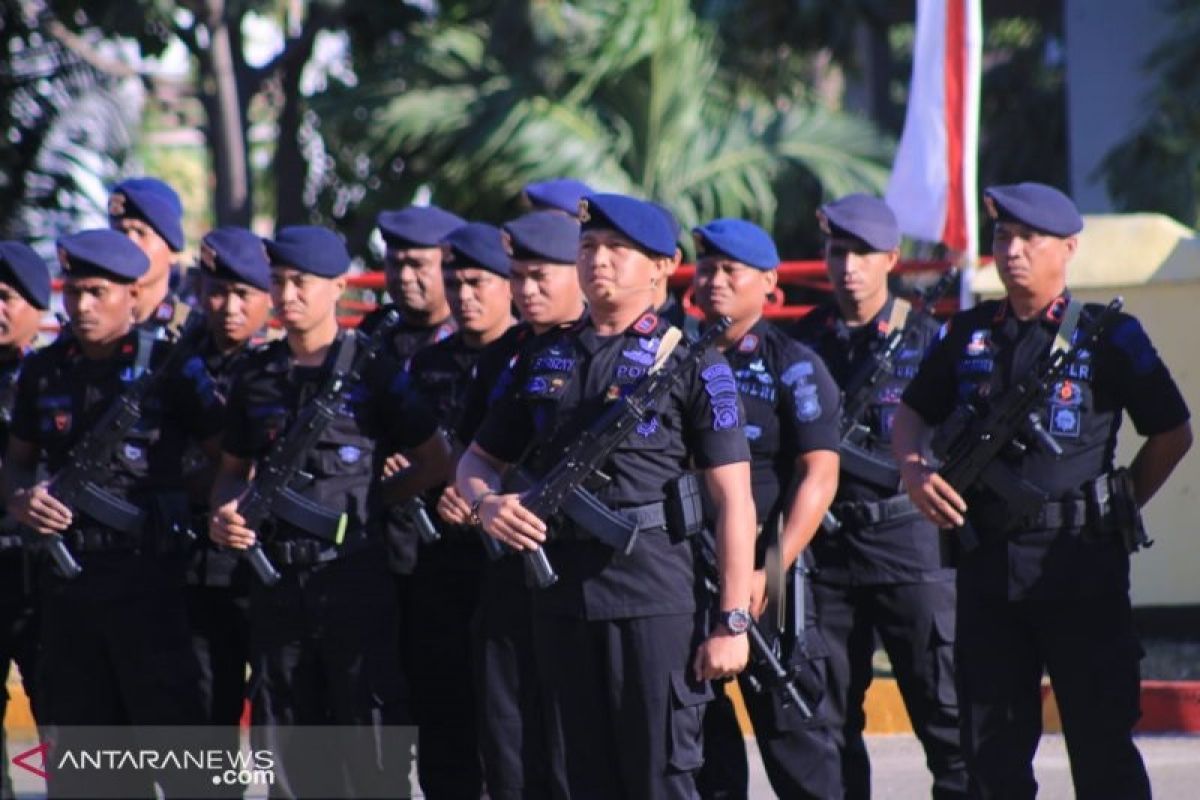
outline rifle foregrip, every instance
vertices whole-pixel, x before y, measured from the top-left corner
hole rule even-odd
[[[281,574],[271,562],[259,543],[255,543],[245,550],[244,556],[260,581],[267,587],[272,587],[278,584],[282,578]]]
[[[533,550],[521,552],[524,560],[527,582],[531,588],[544,589],[553,585],[558,581],[558,577],[541,546]]]
[[[57,573],[63,578],[69,580],[77,578],[82,572],[82,568],[65,545],[65,541],[60,534],[51,534],[46,536],[45,547]]]

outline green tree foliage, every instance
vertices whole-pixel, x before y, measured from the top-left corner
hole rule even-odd
[[[516,196],[527,181],[565,175],[582,178],[602,189],[633,192],[668,204],[686,226],[717,216],[744,216],[772,228],[778,218],[799,219],[808,229],[817,200],[855,190],[879,191],[886,180],[891,147],[868,122],[798,100],[775,101],[742,90],[721,66],[718,41],[685,0],[581,0],[561,2],[533,1],[466,4],[416,27],[394,47],[381,47],[355,66],[359,84],[332,88],[313,100],[313,118],[334,168],[323,184],[310,189],[323,212],[361,245],[379,209],[407,204],[424,189],[439,203],[475,218],[498,220],[517,214]],[[808,190],[779,216],[777,188],[785,184]]]
[[[105,224],[107,188],[121,173],[133,150],[140,104],[140,83],[113,77],[85,61],[78,54],[44,32],[40,20],[21,4],[0,4],[0,50],[5,54],[0,63],[0,135],[5,143],[0,149],[0,237],[31,240],[46,258],[53,258],[53,239],[84,226]]]
[[[1144,123],[1107,155],[1100,167],[1110,196],[1120,211],[1155,211],[1167,214],[1191,226],[1200,225],[1200,70],[1200,6],[1189,0],[1172,0],[1163,8],[1171,17],[1170,34],[1153,52],[1146,65],[1156,77],[1157,88],[1148,100],[1150,110]]]

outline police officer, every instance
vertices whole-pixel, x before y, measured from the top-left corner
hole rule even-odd
[[[534,211],[544,211],[574,217],[578,215],[580,201],[586,196],[592,193],[593,189],[585,183],[572,178],[557,178],[528,183],[522,191],[523,200]]]
[[[9,515],[40,534],[60,534],[84,571],[71,581],[46,568],[40,575],[41,651],[38,674],[39,722],[58,726],[198,724],[202,719],[197,672],[188,637],[183,588],[184,538],[174,532],[187,523],[187,504],[183,489],[181,452],[196,440],[214,457],[222,418],[221,400],[191,360],[143,403],[144,416],[119,448],[107,476],[96,476],[103,489],[142,511],[141,531],[119,530],[57,500],[36,477],[40,458],[52,475],[64,467],[73,448],[135,376],[159,363],[171,346],[133,324],[133,313],[149,260],[130,240],[113,230],[89,230],[58,240],[59,256],[65,277],[64,300],[73,333],[28,358],[20,376],[5,466]],[[51,793],[73,795],[69,773],[51,772]],[[60,727],[59,746],[67,746],[74,732]]]
[[[407,780],[405,756],[384,746],[382,725],[408,722],[407,692],[395,638],[397,602],[383,556],[383,540],[374,511],[442,480],[450,467],[446,445],[427,409],[411,391],[398,364],[386,357],[373,359],[358,383],[345,390],[343,410],[306,455],[301,469],[313,479],[301,492],[306,498],[342,516],[336,544],[320,539],[280,518],[271,520],[272,532],[261,546],[284,577],[274,588],[252,581],[250,603],[252,663],[262,676],[252,712],[277,756],[276,777],[292,794],[362,793],[362,782]],[[288,428],[298,413],[337,373],[347,368],[359,345],[353,333],[339,330],[336,310],[351,259],[339,237],[330,230],[308,226],[284,227],[266,246],[271,265],[271,296],[286,335],[250,355],[231,389],[221,465],[214,488],[210,535],[217,544],[243,550],[257,539],[238,512],[238,500],[253,474],[254,464]],[[328,755],[289,747],[290,726],[355,726],[324,743],[335,762],[315,757]],[[384,482],[377,481],[384,453],[408,452],[415,465]]]
[[[954,572],[946,544],[912,506],[898,486],[859,467],[855,459],[843,458],[838,494],[832,512],[842,527],[818,534],[811,548],[815,569],[813,580],[818,623],[829,650],[828,707],[834,719],[847,798],[870,797],[870,764],[863,736],[865,721],[863,702],[874,673],[872,658],[878,637],[887,653],[913,727],[924,748],[936,798],[964,797],[967,780],[959,743],[958,714],[953,672]],[[823,206],[818,214],[825,237],[825,262],[834,291],[833,298],[803,319],[793,334],[819,352],[841,388],[852,392],[875,367],[877,355],[890,332],[898,326],[905,331],[890,374],[866,390],[872,393],[860,420],[870,431],[861,447],[891,471],[890,433],[900,396],[937,332],[937,323],[929,316],[910,314],[907,302],[888,293],[887,279],[898,260],[900,233],[893,213],[880,198],[854,193]]]
[[[237,729],[246,693],[246,666],[249,661],[249,625],[247,612],[250,571],[233,551],[216,548],[206,536],[198,544],[188,575],[188,607],[193,644],[201,669],[201,685],[209,724]],[[220,395],[227,398],[236,373],[254,351],[255,339],[270,315],[271,303],[269,293],[270,270],[262,239],[247,229],[224,227],[210,232],[200,241],[200,300],[209,331],[201,351],[203,362]],[[202,461],[195,465],[197,476],[211,475],[215,465]],[[197,512],[200,519],[207,519],[207,495]]]
[[[505,558],[485,564],[475,625],[475,682],[478,692],[480,739],[488,795],[496,800],[535,800],[549,797],[548,773],[545,767],[545,739],[532,643],[530,595],[519,559]],[[489,405],[505,393],[511,365],[534,338],[578,321],[585,311],[584,300],[575,269],[580,227],[575,219],[559,212],[535,211],[503,225],[510,262],[510,282],[513,298],[522,321],[481,353],[459,431],[461,440],[470,442]],[[437,508],[442,517],[463,524],[469,523],[469,508],[459,498],[452,506],[445,495]]]
[[[483,556],[477,530],[439,520],[440,541],[421,544],[411,581],[408,608],[408,654],[413,688],[414,714],[420,733],[418,771],[422,788],[428,798],[478,798],[482,787],[471,649],[471,621],[478,603]],[[412,359],[409,371],[414,388],[420,392],[446,431],[458,430],[477,362],[484,348],[500,339],[512,324],[508,258],[499,228],[483,223],[469,223],[451,232],[444,241],[443,271],[446,294],[459,329],[451,336],[419,351]],[[430,506],[463,503],[452,486],[436,489],[430,498]]]
[[[114,187],[108,199],[109,227],[124,234],[146,254],[151,266],[139,282],[138,302],[134,313],[137,322],[165,335],[173,335],[187,315],[188,308],[174,293],[174,284],[180,278],[175,272],[175,263],[185,246],[185,238],[182,225],[183,209],[179,196],[169,184],[156,178],[140,177],[125,180]]]
[[[936,473],[922,446],[925,436],[968,402],[982,411],[1047,355],[1056,337],[1073,342],[1100,310],[1072,299],[1065,276],[1084,224],[1073,202],[1056,189],[1035,182],[987,188],[984,200],[993,222],[993,257],[1007,296],[953,316],[905,393],[894,424],[893,445],[910,498],[934,524],[944,528],[969,525],[978,543],[962,555],[958,570],[958,670],[965,750],[973,798],[1033,798],[1037,789],[1031,762],[1041,731],[1041,675],[1048,671],[1062,719],[1077,798],[1150,798],[1150,785],[1131,733],[1139,715],[1139,661],[1142,654],[1132,620],[1129,592],[1129,554],[1113,511],[1124,503],[1144,505],[1164,483],[1192,442],[1189,413],[1177,387],[1137,319],[1121,313],[1077,359],[1036,414],[1042,429],[1063,452],[1057,457],[1042,436],[1022,435],[1026,450],[1003,454],[1000,466],[1044,491],[1048,501],[1039,511],[1018,520],[989,490],[974,487],[961,496]],[[1146,439],[1131,464],[1132,492],[1108,487],[1122,411]]]
[[[745,665],[749,649],[743,627],[751,600],[753,518],[748,461],[739,400],[728,363],[710,350],[696,369],[687,371],[654,417],[642,423],[602,468],[611,481],[596,494],[605,505],[637,516],[643,527],[631,552],[622,556],[577,528],[562,526],[546,549],[559,581],[535,597],[534,639],[545,706],[554,797],[692,797],[701,760],[701,707],[712,698],[709,680],[735,674]],[[458,486],[487,533],[512,548],[527,549],[547,541],[546,523],[521,506],[519,495],[502,491],[501,472],[520,460],[536,475],[550,467],[561,451],[614,400],[637,384],[660,357],[668,370],[684,350],[669,347],[674,336],[653,311],[656,286],[664,280],[675,249],[674,228],[653,205],[627,196],[598,194],[584,199],[578,270],[590,313],[577,327],[543,337],[515,367],[510,391],[495,403],[459,465]],[[715,502],[722,577],[721,618],[709,631],[697,624],[691,544],[665,530],[663,503],[669,482],[679,477],[690,459],[700,467]]]
[[[38,334],[40,321],[50,302],[50,276],[45,262],[25,243],[13,241],[0,242],[0,446],[6,448],[15,397],[17,380],[26,356],[30,354]],[[7,676],[12,662],[18,666],[26,694],[36,708],[35,686],[36,634],[37,619],[26,575],[20,535],[10,523],[0,524],[0,675]],[[6,762],[0,773],[0,797],[7,798],[13,795]],[[0,721],[4,718],[8,697],[7,692],[0,692]],[[3,730],[0,730],[0,752],[4,752]]]
[[[740,219],[717,219],[693,230],[698,256],[695,279],[697,302],[711,321],[726,315],[734,321],[719,343],[731,367],[746,413],[746,436],[750,450],[754,500],[760,526],[769,531],[779,530],[779,537],[759,535],[755,596],[763,601],[751,613],[762,618],[766,600],[765,548],[778,547],[781,572],[787,573],[812,537],[837,488],[839,391],[818,356],[762,318],[763,305],[776,286],[779,260],[774,243],[764,229]],[[755,692],[743,676],[740,685],[772,787],[778,796],[789,798],[829,798],[841,796],[841,778],[833,735],[821,717],[805,721],[794,706],[783,707],[775,696]],[[729,698],[721,693],[705,715],[705,763],[700,776],[701,796],[715,798],[747,798],[747,768],[744,742]],[[784,655],[797,670],[823,674],[824,647],[814,626],[811,597],[803,598],[806,619],[789,623],[806,628],[785,637]],[[774,607],[762,621],[768,634],[783,638]],[[812,697],[809,704],[819,716],[821,709]],[[809,591],[803,585],[790,590]]]
[[[455,322],[445,295],[442,279],[442,253],[441,242],[449,233],[466,223],[464,219],[435,206],[410,206],[397,211],[384,211],[379,214],[377,223],[386,245],[384,269],[388,293],[392,302],[368,314],[359,326],[368,334],[382,315],[393,309],[401,311],[402,319],[393,336],[391,355],[406,365],[414,353],[423,347],[445,338],[455,331]]]

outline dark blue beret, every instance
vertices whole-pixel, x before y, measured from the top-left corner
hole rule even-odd
[[[382,211],[377,218],[377,224],[387,246],[395,249],[426,248],[436,247],[454,230],[464,225],[466,221],[454,214],[435,206],[410,206],[397,211]]]
[[[510,275],[510,260],[504,244],[502,232],[499,228],[485,223],[472,222],[462,226],[450,233],[442,242],[449,250],[448,254],[443,260],[443,268],[455,270],[460,269],[480,268],[505,277]]]
[[[296,225],[281,228],[273,239],[265,239],[264,243],[271,266],[289,266],[303,272],[326,278],[337,278],[344,274],[350,266],[350,256],[342,239],[334,231],[318,226]]]
[[[182,225],[183,209],[179,196],[171,186],[156,178],[143,177],[125,180],[114,187],[110,195],[108,213],[111,218],[135,217],[143,219],[158,233],[173,251],[179,252],[184,249],[185,239]]]
[[[17,241],[0,241],[0,281],[8,284],[20,293],[26,301],[43,311],[49,307],[51,288],[49,269],[43,259],[27,244]]]
[[[562,178],[530,183],[523,190],[531,205],[538,209],[557,209],[573,216],[578,215],[580,199],[593,193],[593,189],[583,182],[568,178]]]
[[[846,235],[859,240],[876,251],[884,252],[896,249],[900,242],[901,236],[895,214],[882,199],[857,192],[822,206],[817,214],[827,235]]]
[[[996,186],[985,189],[985,205],[990,216],[995,220],[1012,220],[1057,237],[1070,237],[1083,229],[1083,221],[1074,202],[1062,192],[1048,185],[1031,182],[1025,182],[1020,184]]]
[[[110,229],[92,229],[61,238],[57,242],[60,265],[65,275],[82,277],[95,274],[122,282],[132,282],[143,276],[149,268],[149,260],[145,253],[124,234]]]
[[[740,219],[720,218],[693,229],[698,257],[714,254],[723,255],[735,261],[760,270],[773,270],[779,265],[779,256],[774,242],[767,232],[755,224]]]
[[[514,259],[543,260],[555,263],[574,265],[578,254],[580,223],[575,218],[551,211],[535,211],[504,224],[503,229],[507,237],[509,256]]]
[[[581,200],[579,217],[583,231],[598,229],[612,229],[624,235],[638,246],[654,255],[671,257],[675,254],[678,226],[670,212],[661,205],[618,194],[592,194]]]
[[[265,291],[270,289],[270,265],[262,238],[245,228],[222,227],[207,234],[201,241],[200,254],[202,267],[213,277],[246,284]]]

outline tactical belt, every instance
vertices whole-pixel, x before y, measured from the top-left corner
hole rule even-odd
[[[365,549],[371,542],[365,539],[349,544],[338,546],[329,544],[313,539],[294,539],[282,541],[265,542],[262,546],[274,564],[284,566],[307,566],[334,561]]]
[[[667,517],[665,505],[662,501],[645,505],[616,509],[616,513],[631,518],[637,522],[641,534],[667,528]],[[562,541],[571,541],[593,539],[597,538],[565,518],[560,526],[556,526],[553,537]]]
[[[138,550],[140,543],[139,538],[103,527],[97,526],[73,529],[63,534],[67,546],[73,553],[129,552]]]
[[[1115,529],[1110,503],[1105,502],[1101,508],[1088,508],[1091,504],[1084,498],[1064,501],[1053,501],[1046,504],[1035,514],[1025,520],[1027,526],[1038,529],[1082,528],[1090,527],[1101,533],[1108,532],[1110,528]]]
[[[849,524],[860,528],[878,526],[884,524],[892,524],[921,516],[907,495],[899,495],[877,502],[855,501],[836,503],[831,507],[832,513],[844,524]]]

